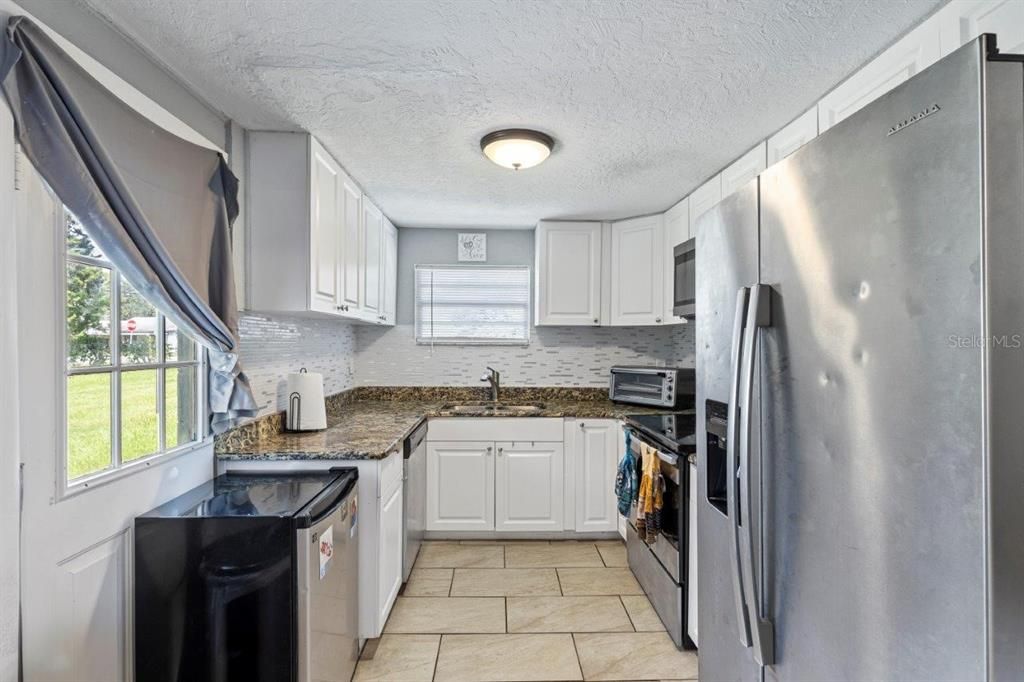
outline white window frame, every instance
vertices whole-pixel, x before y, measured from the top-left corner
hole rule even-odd
[[[210,445],[212,441],[206,412],[208,383],[208,356],[206,350],[192,338],[197,356],[195,360],[165,362],[165,316],[157,309],[158,325],[156,333],[157,363],[122,364],[120,355],[120,307],[121,273],[107,260],[67,252],[65,207],[51,190],[51,196],[57,205],[55,227],[58,231],[57,270],[59,279],[56,315],[58,366],[63,369],[58,372],[59,424],[63,425],[57,436],[58,452],[56,478],[57,487],[56,498],[60,500],[125,477]],[[68,364],[67,299],[67,271],[71,263],[105,268],[110,271],[111,320],[111,363],[105,366],[73,368]],[[67,393],[68,379],[73,375],[106,374],[111,377],[110,405],[111,413],[110,429],[111,463],[109,468],[74,479],[68,480],[68,424]],[[159,450],[127,462],[122,461],[120,442],[121,436],[120,378],[125,371],[157,370],[157,417]],[[196,375],[196,438],[169,449],[164,449],[166,439],[164,418],[165,382],[163,370],[194,366]]]
[[[458,264],[418,264],[414,267],[413,290],[413,299],[414,317],[413,334],[416,344],[428,346],[441,345],[485,346],[512,346],[525,347],[531,343],[532,311],[533,298],[532,293],[532,275],[531,268],[527,265],[493,265],[460,263]],[[526,335],[524,340],[508,339],[462,338],[425,338],[421,339],[418,333],[420,312],[416,289],[417,271],[431,268],[478,270],[490,269],[495,270],[520,270],[525,271],[527,279],[526,326]]]

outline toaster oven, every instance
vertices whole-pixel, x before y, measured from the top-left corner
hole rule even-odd
[[[695,371],[690,369],[644,366],[617,366],[611,368],[610,375],[609,397],[613,401],[617,402],[660,407],[676,407],[685,402],[692,402],[695,391]]]

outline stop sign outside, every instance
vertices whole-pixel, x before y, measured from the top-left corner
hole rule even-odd
[[[129,319],[126,323],[126,328],[129,333],[135,332],[137,328],[137,322],[133,319]]]

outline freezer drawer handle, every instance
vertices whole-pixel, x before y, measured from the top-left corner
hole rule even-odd
[[[756,539],[753,525],[752,494],[752,479],[750,463],[750,450],[754,375],[757,364],[758,328],[770,326],[770,291],[765,285],[755,284],[750,295],[743,339],[743,383],[741,391],[740,467],[741,511],[744,533],[742,537],[741,567],[752,642],[754,659],[761,666],[774,664],[774,628],[771,621],[761,617],[760,608],[761,601],[754,569],[754,550]]]
[[[736,436],[738,430],[738,406],[742,344],[748,300],[750,291],[749,287],[742,287],[737,293],[731,352],[730,396],[728,406],[726,444],[727,475],[726,486],[727,514],[730,524],[730,565],[740,642],[747,648],[751,645],[748,617],[743,590],[741,576],[739,542],[739,516],[737,508],[738,493],[737,486],[737,447],[739,440]]]

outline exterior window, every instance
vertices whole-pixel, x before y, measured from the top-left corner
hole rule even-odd
[[[415,269],[415,335],[418,343],[477,344],[528,344],[530,327],[530,269],[525,266],[506,267],[492,266],[452,266],[419,265]]]
[[[66,276],[65,280],[66,356],[66,439],[65,482],[70,486],[87,483],[92,478],[194,443],[202,438],[199,394],[203,379],[203,356],[194,341],[183,334],[124,280],[85,233],[76,217],[65,209]]]

